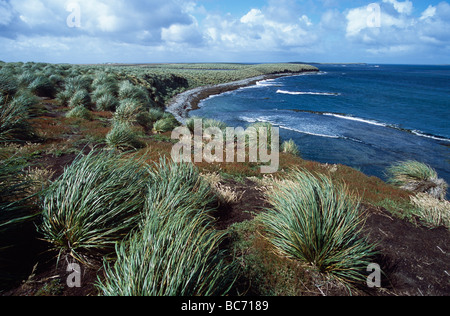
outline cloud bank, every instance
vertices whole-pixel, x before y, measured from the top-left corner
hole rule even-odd
[[[382,0],[355,7],[352,1],[345,1],[346,5],[330,0],[310,2],[291,0],[271,0],[264,2],[244,1],[239,5],[243,14],[229,13],[235,4],[234,0],[228,4],[230,11],[210,8],[211,1],[154,0],[148,1],[126,0],[81,0],[71,1],[49,0],[0,0],[0,59],[7,61],[36,61],[82,63],[121,62],[185,62],[214,61],[247,62],[298,61],[348,62],[354,61],[388,63],[402,62],[419,63],[450,63],[450,5],[447,1],[415,5],[415,0]]]

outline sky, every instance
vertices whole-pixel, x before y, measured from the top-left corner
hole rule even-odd
[[[27,61],[76,64],[95,63],[227,62],[307,62],[344,63],[357,62],[387,64],[450,64],[450,2],[429,0],[381,0],[377,1],[353,0],[146,0],[0,0],[0,60],[7,62]]]

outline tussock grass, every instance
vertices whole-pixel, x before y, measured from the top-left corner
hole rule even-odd
[[[18,83],[13,74],[6,72],[2,71],[2,73],[0,73],[0,96],[14,96],[17,91],[18,91],[19,87]]]
[[[41,76],[37,76],[35,80],[34,80],[29,84],[28,89],[38,96],[43,97],[53,97],[56,91],[54,84],[50,81],[50,79],[42,75]]]
[[[390,182],[395,185],[404,185],[412,181],[429,181],[432,179],[437,178],[437,172],[429,166],[425,164],[415,161],[409,160],[411,161],[400,162],[395,164],[388,168],[387,172],[390,177]]]
[[[25,169],[28,165],[24,159],[13,157],[0,160],[0,286],[3,290],[13,281],[25,277],[24,273],[29,273],[26,269],[28,263],[18,261],[21,256],[27,251],[31,251],[30,246],[31,238],[23,233],[25,230],[33,225],[33,221],[37,218],[39,211],[33,203],[32,198],[31,187],[36,184],[30,179],[26,177]]]
[[[38,112],[38,109],[39,99],[34,95],[30,92],[25,90],[19,90],[19,91],[12,100],[11,102],[13,107],[26,108],[30,114],[30,116],[32,115],[37,116]]]
[[[159,210],[161,216],[166,216],[171,214],[174,210],[188,206],[196,210],[204,210],[206,213],[214,211],[217,204],[217,199],[211,186],[200,174],[197,168],[191,164],[176,164],[168,161],[162,158],[159,162],[152,167],[152,177],[154,181],[148,188],[148,195],[147,202],[153,204],[157,204],[157,207],[153,206],[149,208]]]
[[[443,180],[438,178],[438,174],[433,168],[426,164],[417,161],[409,160],[410,161],[398,162],[387,169],[387,174],[389,177],[389,182],[394,185],[398,186],[405,190],[417,193],[426,193],[430,194],[436,198],[443,200],[445,199],[446,192],[448,188],[448,184]]]
[[[78,105],[68,112],[66,115],[67,118],[73,118],[89,120],[92,118],[91,112],[85,107],[82,105]]]
[[[443,226],[450,230],[450,202],[445,200],[439,200],[428,194],[423,193],[419,193],[411,198],[411,203],[417,207],[417,214],[427,226],[431,228],[435,228]]]
[[[114,123],[134,125],[137,121],[137,117],[142,111],[143,113],[143,108],[141,104],[135,100],[131,99],[125,99],[120,101],[120,104],[116,111],[114,115]]]
[[[94,151],[85,156],[80,156],[67,168],[62,176],[51,185],[44,196],[43,204],[41,232],[45,240],[52,244],[53,248],[61,254],[66,253],[79,260],[83,260],[83,251],[97,252],[113,248],[116,241],[121,240],[133,229],[138,225],[145,203],[146,186],[149,175],[142,162],[110,153]]]
[[[97,73],[93,80],[92,85],[93,90],[105,89],[109,92],[112,93],[117,94],[119,88],[118,81],[115,75],[110,73],[102,72],[98,72],[100,73]]]
[[[254,130],[252,131],[256,131],[252,137],[256,139],[258,139],[258,144],[260,144],[262,140],[261,141],[262,135],[262,131],[265,131],[267,136],[267,147],[270,148],[272,143],[272,140],[273,126],[271,123],[267,122],[258,122],[250,125],[249,128],[253,128]],[[247,140],[248,142],[248,137]]]
[[[30,119],[29,110],[26,103],[21,99],[17,98],[13,98],[12,100],[8,97],[4,97],[0,96],[0,143],[3,142],[29,138],[33,136],[33,133],[28,121]]]
[[[96,100],[96,109],[99,111],[114,111],[118,108],[119,104],[119,102],[117,98],[111,94],[103,94],[102,96],[97,99]]]
[[[172,130],[177,127],[178,124],[177,123],[173,118],[164,118],[155,122],[153,126],[153,131],[156,133],[163,133],[168,132]]]
[[[77,91],[84,90],[89,92],[90,91],[91,83],[88,77],[74,74],[75,75],[68,75],[65,84],[65,90],[74,93]]]
[[[225,295],[233,284],[236,266],[228,263],[224,252],[219,249],[225,237],[225,232],[220,232],[212,228],[213,221],[209,214],[214,208],[215,197],[209,185],[203,179],[196,168],[190,164],[175,164],[162,159],[151,170],[151,180],[148,185],[145,213],[140,230],[116,247],[117,260],[114,265],[104,263],[106,279],[97,284],[103,295],[118,296],[196,296]]]
[[[149,117],[152,123],[154,123],[163,118],[164,114],[165,113],[161,110],[157,109],[150,109],[148,113],[149,113]]]
[[[149,107],[150,101],[150,99],[147,91],[141,86],[136,86],[131,83],[132,82],[126,81],[122,81],[119,86],[119,97],[121,100],[130,99],[135,101],[139,103],[143,106],[145,107]]]
[[[346,283],[359,282],[365,279],[363,272],[370,262],[370,258],[374,253],[374,246],[369,244],[360,235],[364,218],[359,210],[359,203],[348,191],[345,186],[335,184],[327,177],[323,175],[315,176],[305,170],[296,170],[286,179],[282,181],[276,181],[271,188],[265,194],[268,200],[273,207],[262,214],[262,220],[265,224],[269,240],[281,253],[291,258],[300,260],[316,267],[320,272],[328,274]]]
[[[300,155],[300,151],[299,148],[294,141],[294,140],[291,139],[291,140],[283,142],[282,146],[281,147],[281,151],[284,153],[290,154],[295,156],[299,156]]]
[[[218,249],[225,235],[207,226],[202,215],[185,215],[193,211],[187,206],[187,209],[179,208],[175,214],[163,223],[157,217],[153,216],[147,219],[141,231],[133,236],[129,241],[122,243],[116,247],[117,260],[113,266],[105,263],[105,281],[99,282],[98,287],[102,294],[106,296],[214,296],[227,294],[233,282],[233,266],[226,262],[224,253]],[[148,212],[157,213],[156,209],[147,209]]]
[[[0,160],[0,233],[3,233],[16,224],[20,223],[34,217],[31,211],[30,206],[25,203],[26,199],[30,196],[29,191],[33,183],[30,179],[27,179],[25,169],[27,165],[24,160],[16,157],[9,158]]]
[[[87,90],[81,89],[83,90],[77,90],[72,96],[69,101],[69,107],[74,108],[80,106],[84,106],[82,107],[89,108],[91,105],[91,98],[89,93]]]
[[[37,74],[33,73],[35,72],[28,71],[24,71],[23,73],[18,76],[17,77],[17,81],[18,85],[22,88],[26,88],[27,87],[37,78]]]
[[[212,119],[208,119],[197,117],[190,117],[186,122],[186,126],[193,134],[195,127],[195,120],[201,120],[202,122],[203,130],[205,130],[209,128],[218,128],[223,131],[225,132],[225,130],[227,127],[226,123],[223,122],[218,120]]]
[[[119,123],[114,125],[110,132],[106,136],[106,142],[109,147],[121,151],[126,151],[139,149],[145,147],[145,143],[140,140],[138,135],[129,124]]]

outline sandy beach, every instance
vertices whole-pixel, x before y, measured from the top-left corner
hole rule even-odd
[[[184,123],[184,122],[188,116],[189,111],[197,109],[201,101],[213,95],[216,95],[235,90],[240,88],[254,85],[259,81],[278,78],[288,76],[298,75],[304,73],[311,72],[313,71],[305,71],[300,73],[288,73],[264,75],[249,78],[237,81],[215,85],[211,85],[199,87],[189,90],[177,95],[169,101],[167,108],[167,112],[172,113],[179,122]]]

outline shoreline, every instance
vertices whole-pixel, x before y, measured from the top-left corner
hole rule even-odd
[[[184,123],[188,116],[187,116],[190,111],[198,109],[201,102],[211,96],[217,95],[236,90],[240,88],[256,85],[255,84],[260,81],[274,79],[285,77],[318,72],[318,70],[309,70],[296,73],[283,73],[262,75],[237,81],[213,85],[203,86],[188,90],[173,97],[168,103],[166,107],[166,111],[174,115],[177,120],[181,123]]]

